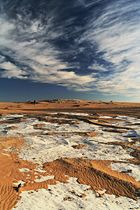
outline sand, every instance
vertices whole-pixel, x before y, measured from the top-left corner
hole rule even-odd
[[[0,209],[5,210],[13,209],[12,208],[17,202],[19,198],[19,193],[16,187],[15,183],[21,180],[25,181],[26,183],[28,178],[25,173],[21,173],[19,169],[25,167],[30,169],[32,171],[35,166],[35,165],[26,161],[19,159],[17,153],[23,145],[24,144],[24,140],[19,138],[13,137],[0,137]],[[30,173],[31,179],[35,176],[31,173]]]
[[[113,194],[117,196],[125,196],[131,198],[136,199],[137,195],[136,191],[140,188],[140,182],[138,182],[133,178],[126,174],[120,173],[116,171],[114,171],[109,167],[108,166],[108,162],[104,161],[94,161],[78,159],[62,159],[52,162],[44,164],[44,168],[50,175],[54,175],[56,181],[64,182],[68,179],[67,176],[73,177],[77,178],[79,183],[82,184],[88,185],[94,190],[98,192],[100,190],[106,189],[106,193],[111,194]]]
[[[78,183],[88,185],[90,186],[92,190],[99,192],[104,189],[107,194],[113,194],[119,196],[124,196],[135,199],[137,198],[137,191],[140,187],[140,182],[138,182],[133,178],[129,175],[114,171],[110,167],[110,161],[95,161],[80,159],[61,159],[51,162],[43,164],[43,173],[38,173],[38,177],[42,174],[45,176],[53,176],[53,178],[47,179],[44,181],[36,182],[35,169],[37,165],[30,162],[19,159],[16,153],[3,153],[5,148],[14,147],[18,150],[21,146],[24,140],[13,138],[1,138],[1,148],[0,163],[1,161],[0,170],[0,204],[0,209],[7,210],[12,209],[18,201],[20,197],[19,196],[22,191],[26,191],[33,190],[48,188],[48,185],[55,185],[58,181],[65,183],[70,177],[74,177],[78,179]],[[22,180],[26,184],[18,189],[14,183],[18,182],[18,181]],[[18,170],[23,168],[25,170]]]
[[[65,112],[61,113],[55,112],[39,114],[34,112],[29,114],[26,109],[26,114],[15,112],[14,107],[12,111],[15,114],[2,113],[0,120],[0,209],[5,210],[9,210],[13,209],[22,210],[30,209],[30,205],[34,209],[50,210],[63,209],[72,209],[74,210],[82,208],[89,210],[93,210],[97,209],[104,210],[108,209],[112,210],[117,209],[117,210],[140,209],[140,203],[138,198],[140,194],[139,167],[140,162],[138,153],[140,147],[138,139],[140,134],[139,129],[139,119],[130,116],[110,115],[96,115],[85,113]],[[57,102],[58,106],[66,104]],[[96,204],[93,206],[92,201]],[[2,110],[2,105],[0,111]]]
[[[103,115],[116,115],[116,114],[120,115],[139,116],[140,118],[140,103],[136,103],[118,102],[108,102],[96,101],[76,100],[58,100],[54,101],[44,102],[39,102],[35,105],[29,102],[24,103],[0,102],[0,114],[4,114],[17,113],[21,114],[22,113],[35,114],[46,113],[46,111],[55,111],[59,112],[61,111],[66,112],[70,112],[72,111],[78,113],[76,112],[91,113],[100,113]]]

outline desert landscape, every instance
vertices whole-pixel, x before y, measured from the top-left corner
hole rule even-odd
[[[0,199],[0,210],[65,210],[76,210],[80,209],[89,210],[121,210],[140,209],[140,103],[110,102],[78,100],[49,100],[43,101],[18,103],[14,102],[0,102]]]
[[[0,210],[140,210],[140,0],[59,0],[0,0]]]

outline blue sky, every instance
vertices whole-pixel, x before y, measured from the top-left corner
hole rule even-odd
[[[105,100],[132,101],[140,101],[140,6],[140,0],[122,0],[41,0],[0,0],[0,100],[8,100],[12,101],[36,99],[57,98],[75,98]]]

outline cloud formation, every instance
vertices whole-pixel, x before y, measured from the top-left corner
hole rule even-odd
[[[116,1],[112,4],[106,6],[102,15],[97,18],[96,20],[92,19],[87,27],[88,29],[84,35],[83,39],[89,40],[89,42],[93,44],[97,43],[97,54],[102,54],[102,59],[108,63],[105,67],[107,71],[107,69],[111,69],[110,72],[101,76],[99,81],[97,81],[97,89],[104,92],[112,94],[116,93],[120,93],[126,95],[133,94],[138,96],[138,93],[140,93],[140,35],[140,1],[122,1]],[[99,72],[104,70],[103,65],[99,62],[98,67]],[[93,64],[93,68],[96,69],[97,65]]]
[[[14,78],[24,79],[28,79],[39,82],[57,84],[69,88],[80,89],[84,90],[95,80],[92,76],[88,75],[82,75],[74,73],[74,67],[70,63],[63,61],[59,58],[62,52],[57,49],[51,42],[53,40],[58,39],[64,35],[63,28],[65,26],[60,26],[54,27],[53,23],[55,15],[49,18],[48,16],[47,24],[44,26],[40,19],[36,19],[30,20],[28,16],[23,19],[22,15],[17,15],[16,20],[15,19],[11,21],[3,15],[1,15],[0,20],[0,26],[2,29],[0,32],[0,49],[2,53],[0,63],[0,67],[2,70],[1,77]],[[70,24],[71,20],[66,21],[66,24]],[[69,69],[69,71],[66,70]]]
[[[0,11],[0,77],[11,78],[26,79],[43,83],[52,84],[56,84],[77,91],[89,91],[100,92],[104,94],[114,94],[131,95],[138,98],[140,90],[140,43],[140,1],[123,0],[107,1],[97,0],[79,0],[68,3],[62,0],[59,4],[57,0],[49,1],[42,0],[34,3],[30,0],[27,5],[26,0],[23,0],[19,6],[16,1],[2,1]]]

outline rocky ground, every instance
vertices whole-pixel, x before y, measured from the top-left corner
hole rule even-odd
[[[6,112],[0,104],[0,163],[0,209],[5,210],[15,209],[18,210],[40,210],[76,210],[80,209],[89,210],[119,210],[140,209],[140,142],[140,119],[137,111],[138,107],[133,109],[134,116],[127,109],[120,107],[125,111],[123,115],[111,110],[105,113],[103,109],[98,112],[97,108],[89,111],[83,110],[81,112],[75,108],[67,112],[65,110],[61,111],[53,110],[47,112],[45,109],[34,107],[37,111],[33,112],[23,110],[16,113],[9,113],[10,109]]]

